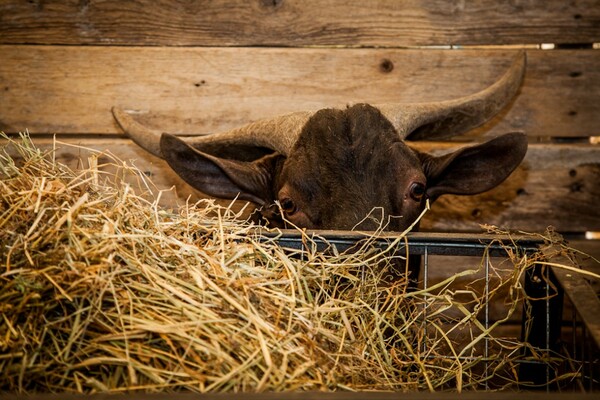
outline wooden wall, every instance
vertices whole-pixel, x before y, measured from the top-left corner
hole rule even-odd
[[[143,152],[122,135],[110,112],[112,105],[138,110],[137,119],[163,131],[184,134],[204,134],[226,129],[260,118],[292,111],[344,105],[350,102],[423,101],[448,99],[473,93],[489,85],[503,73],[519,49],[527,49],[528,66],[524,83],[516,100],[498,117],[458,141],[475,140],[510,131],[525,131],[530,137],[531,148],[521,168],[505,183],[489,193],[471,198],[446,197],[439,200],[424,223],[425,229],[478,231],[480,222],[529,231],[543,231],[549,224],[568,234],[600,230],[600,149],[589,137],[600,136],[600,50],[592,44],[600,42],[600,1],[529,0],[525,1],[406,0],[332,0],[126,1],[28,1],[6,0],[0,2],[0,130],[12,133],[28,129],[41,146],[51,146],[50,134],[57,134],[61,141],[107,150],[126,160],[132,159],[163,188],[175,185],[180,197],[201,196],[172,174],[163,162]],[[62,160],[75,166],[86,150],[65,147],[58,152]],[[459,143],[419,143],[420,148],[449,150]],[[538,50],[539,43],[556,43],[555,50]],[[166,203],[174,203],[176,198],[165,196]]]

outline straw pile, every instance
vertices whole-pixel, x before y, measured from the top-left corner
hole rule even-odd
[[[522,343],[493,335],[496,324],[486,329],[478,320],[484,306],[481,294],[467,287],[458,292],[450,288],[453,277],[427,291],[406,293],[403,282],[387,283],[384,278],[392,256],[365,247],[353,254],[324,254],[314,251],[308,238],[305,251],[292,253],[259,238],[255,227],[230,210],[206,200],[174,211],[161,209],[144,174],[115,159],[120,172],[105,176],[93,157],[87,169],[72,171],[54,160],[53,152],[43,153],[25,135],[18,139],[3,137],[5,144],[0,159],[0,391],[27,393],[39,392],[196,391],[202,392],[312,390],[457,390],[485,388],[487,384],[509,385],[516,381],[516,367]],[[515,272],[492,289],[491,300],[502,287],[510,287],[505,320],[515,311],[520,294],[519,277],[527,265],[517,259],[504,267]],[[487,360],[481,356],[483,342],[491,344]],[[468,343],[456,343],[455,337],[469,338]],[[471,269],[461,275],[476,274]]]

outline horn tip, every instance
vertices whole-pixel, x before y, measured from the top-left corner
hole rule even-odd
[[[116,106],[112,106],[111,109],[112,114],[116,117],[121,115],[126,114],[125,108],[124,110],[123,108]]]
[[[124,133],[138,145],[157,157],[162,158],[162,155],[159,143],[161,133],[147,128],[135,120],[131,114],[134,110],[127,110],[114,105],[111,109],[113,115],[117,123]]]
[[[111,109],[113,116],[119,125],[123,130],[127,131],[126,126],[125,128],[124,124],[126,121],[130,121],[132,118],[130,114],[124,109],[120,107],[114,105]]]

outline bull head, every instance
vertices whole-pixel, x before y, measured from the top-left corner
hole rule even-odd
[[[501,110],[516,94],[523,78],[525,67],[525,57],[523,52],[504,75],[495,83],[479,93],[454,100],[430,103],[369,105],[359,104],[343,110],[325,109],[314,112],[299,112],[255,122],[227,132],[183,140],[172,135],[151,130],[139,124],[122,110],[114,108],[113,113],[120,126],[137,144],[153,154],[164,159],[190,185],[211,196],[230,199],[240,198],[257,204],[265,220],[272,225],[280,226],[287,220],[299,227],[333,229],[373,229],[381,223],[365,217],[374,209],[379,210],[378,216],[385,219],[387,229],[401,231],[412,224],[424,208],[426,199],[433,201],[442,194],[472,195],[486,191],[500,184],[521,162],[527,150],[526,136],[518,133],[506,134],[484,143],[437,157],[414,150],[406,143],[412,140],[438,140],[461,134],[487,121]]]

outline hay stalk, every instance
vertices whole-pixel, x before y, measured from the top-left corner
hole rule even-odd
[[[498,387],[511,384],[523,344],[513,339],[493,336],[498,325],[512,316],[522,295],[519,278],[532,260],[514,259],[514,273],[497,284],[512,289],[505,317],[486,328],[478,320],[485,301],[474,290],[452,288],[452,283],[461,276],[472,276],[475,282],[482,266],[463,272],[425,290],[406,292],[404,281],[385,283],[386,270],[398,260],[392,249],[406,238],[401,235],[382,252],[365,243],[357,252],[322,254],[307,235],[305,251],[286,252],[273,241],[265,240],[249,221],[240,221],[240,214],[207,200],[182,206],[178,211],[159,207],[160,193],[141,172],[107,153],[118,173],[107,174],[97,155],[89,158],[89,167],[75,172],[57,162],[53,151],[41,152],[25,134],[17,139],[2,138],[6,144],[0,155],[0,372],[0,390],[14,392],[99,392],[191,390],[201,392],[315,390],[456,390],[485,388],[493,378],[499,381]],[[484,361],[479,349],[483,340],[492,344],[492,351]],[[459,343],[456,333],[473,338],[470,343]],[[466,294],[472,296],[467,305],[457,298]]]

